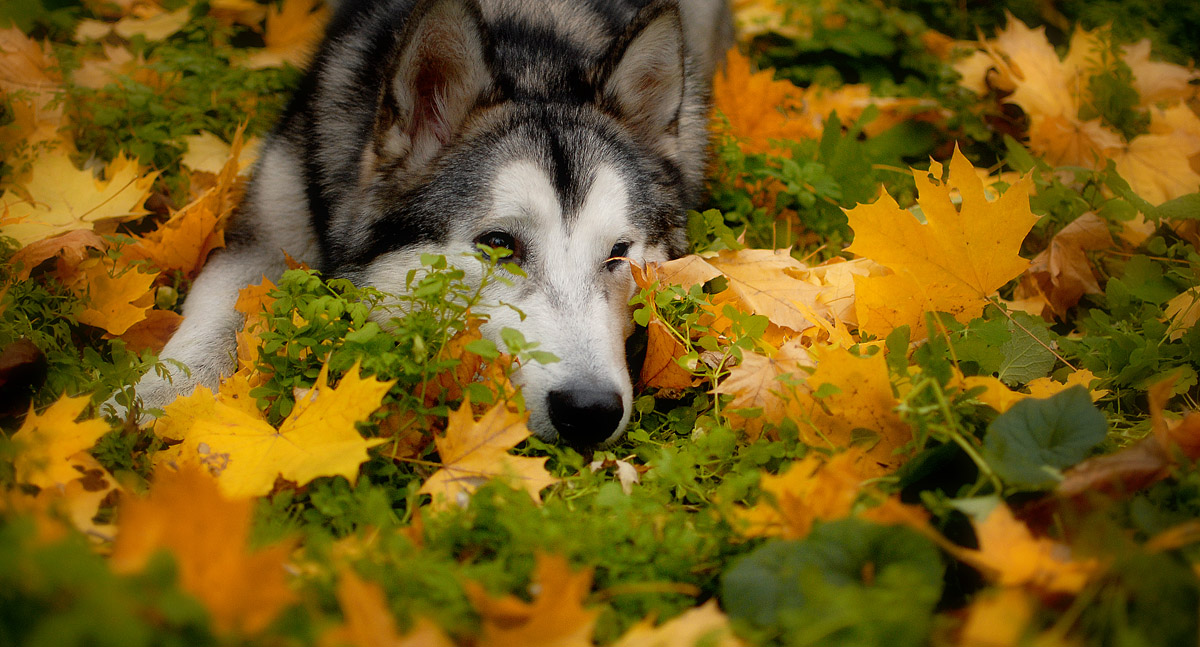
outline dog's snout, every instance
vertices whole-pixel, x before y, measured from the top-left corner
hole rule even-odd
[[[569,444],[579,446],[595,446],[605,441],[616,432],[624,416],[624,407],[620,393],[614,388],[578,385],[562,389],[553,390],[547,395],[549,417],[560,437]]]

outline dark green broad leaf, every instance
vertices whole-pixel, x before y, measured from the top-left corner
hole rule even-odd
[[[1002,358],[996,374],[1002,381],[1011,386],[1022,384],[1048,375],[1056,362],[1056,358],[1050,348],[1052,337],[1044,321],[1023,313],[1014,313],[1013,318],[1006,322],[1010,337],[1000,347]]]
[[[1082,461],[1092,449],[1106,437],[1107,423],[1102,413],[1093,406],[1087,390],[1079,385],[1045,399],[1024,399],[999,417],[988,427],[984,440],[984,458],[1008,485],[1024,489],[1042,489],[1051,487],[1058,482],[1060,470]]]
[[[771,541],[737,561],[722,577],[722,605],[732,617],[780,637],[783,644],[898,647],[924,645],[928,641],[933,611],[941,595],[943,567],[937,548],[927,539],[906,528],[881,526],[853,518],[819,525],[802,541]]]
[[[1200,193],[1192,193],[1171,200],[1160,205],[1154,210],[1153,215],[1160,219],[1169,220],[1200,219]]]

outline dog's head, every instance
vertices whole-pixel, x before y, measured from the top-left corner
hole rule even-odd
[[[493,282],[481,297],[493,306],[483,333],[499,343],[499,330],[511,326],[561,361],[522,365],[517,375],[531,413],[530,427],[540,437],[586,448],[617,440],[631,416],[632,390],[624,343],[632,328],[628,303],[635,288],[629,264],[670,259],[686,251],[686,209],[694,202],[702,174],[706,111],[703,85],[691,78],[680,16],[675,2],[661,1],[626,11],[624,27],[605,37],[580,28],[590,17],[599,33],[614,29],[576,3],[563,3],[540,20],[508,14],[485,15],[472,0],[430,0],[418,3],[395,47],[379,104],[373,144],[361,160],[361,208],[373,222],[358,278],[388,291],[402,291],[406,275],[423,252],[440,253],[470,272],[458,258],[483,246],[509,249],[525,276],[505,285]]]

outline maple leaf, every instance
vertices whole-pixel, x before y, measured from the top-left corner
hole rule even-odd
[[[68,266],[76,267],[89,257],[89,249],[103,251],[108,247],[103,239],[92,231],[80,229],[33,243],[21,248],[10,258],[10,263],[20,267],[16,275],[19,280],[27,279],[35,268],[50,258],[57,257]],[[65,282],[60,271],[59,280]]]
[[[44,488],[61,486],[80,477],[85,460],[81,454],[92,447],[99,438],[111,430],[103,420],[76,421],[91,400],[88,396],[74,397],[63,396],[40,414],[31,410],[12,439],[19,449],[14,463],[16,481]]]
[[[806,12],[793,9],[779,0],[732,0],[731,7],[737,27],[737,32],[743,40],[749,40],[756,36],[768,33],[774,33],[789,39],[802,39],[812,36],[812,19]]]
[[[842,449],[863,443],[862,430],[875,434],[873,444],[865,448],[859,470],[867,476],[881,476],[894,470],[905,458],[896,452],[912,439],[912,432],[895,411],[898,402],[892,390],[885,359],[880,351],[869,357],[857,357],[841,347],[816,350],[816,370],[807,378],[808,392],[800,392],[793,406],[795,417],[808,422],[800,425],[801,438],[806,444]],[[834,392],[822,397],[816,396],[831,387]]]
[[[1027,271],[1027,277],[1035,283],[1038,291],[1045,296],[1054,313],[1062,317],[1085,294],[1102,294],[1086,252],[1111,248],[1114,244],[1105,221],[1090,212],[1077,218],[1056,234],[1051,240],[1049,246],[1034,258]]]
[[[642,387],[666,389],[684,389],[693,385],[696,378],[676,361],[687,354],[687,349],[669,330],[666,324],[655,318],[647,323],[647,350],[638,382]]]
[[[966,610],[966,616],[957,645],[961,647],[1017,647],[1023,644],[1022,640],[1037,608],[1035,599],[1025,590],[1013,587],[1004,587],[983,592],[977,596]]]
[[[227,400],[211,402],[213,395],[201,387],[187,400],[187,409],[174,411],[173,420],[162,433],[183,436],[183,459],[204,463],[216,474],[223,493],[232,497],[249,497],[269,494],[278,477],[303,485],[316,477],[341,475],[353,483],[361,464],[369,458],[367,449],[388,441],[384,439],[364,439],[353,426],[379,408],[381,400],[394,382],[380,382],[372,378],[360,378],[357,362],[334,389],[328,386],[328,366],[323,367],[313,388],[297,397],[295,407],[276,431],[254,410],[253,414],[247,405],[231,406]]]
[[[858,319],[861,328],[882,337],[901,324],[910,325],[914,331],[923,330],[923,312],[948,312],[964,323],[981,314],[990,294],[1025,271],[1030,262],[1017,255],[1023,240],[1038,218],[1029,211],[1030,176],[1020,179],[995,201],[988,201],[983,183],[957,147],[950,163],[948,180],[944,183],[930,178],[942,178],[943,165],[933,161],[929,173],[914,171],[919,204],[928,224],[923,224],[885,193],[874,203],[845,211],[856,237],[849,250],[886,266],[896,274],[883,277],[855,277]],[[950,193],[953,188],[961,195],[961,209],[957,209]]]
[[[966,391],[981,387],[985,390],[974,398],[1001,413],[1005,412],[1018,402],[1027,398],[1047,398],[1077,385],[1088,388],[1091,399],[1095,402],[1107,394],[1107,390],[1090,388],[1098,378],[1090,371],[1083,368],[1070,374],[1064,382],[1057,382],[1048,377],[1037,378],[1026,385],[1030,393],[1024,393],[1012,390],[998,378],[994,376],[977,376],[963,377],[957,370],[948,386]]]
[[[141,174],[136,161],[120,155],[107,166],[104,173],[106,180],[97,180],[91,171],[76,169],[64,149],[58,148],[39,155],[30,171],[30,180],[23,185],[27,197],[10,190],[0,196],[0,203],[17,222],[5,227],[5,235],[15,238],[21,246],[75,229],[92,229],[103,222],[128,220],[148,213],[142,206],[158,173]]]
[[[819,131],[811,122],[799,116],[803,103],[803,90],[788,81],[774,81],[774,71],[770,69],[752,72],[750,59],[731,47],[727,55],[724,67],[716,73],[713,83],[713,100],[715,109],[728,123],[728,133],[739,140],[741,149],[747,153],[783,152],[772,140],[796,140],[821,136]],[[724,130],[723,122],[715,121],[717,131]]]
[[[1190,288],[1168,301],[1164,310],[1165,320],[1170,322],[1169,338],[1172,342],[1180,339],[1200,321],[1200,289]]]
[[[322,35],[328,16],[327,8],[320,5],[319,0],[285,0],[281,8],[269,8],[266,19],[266,29],[264,35],[265,48],[251,55],[244,63],[247,68],[256,69],[282,66],[286,64],[302,67]]]
[[[345,569],[339,577],[336,595],[345,620],[343,625],[329,630],[322,635],[318,643],[322,647],[453,647],[454,643],[432,622],[423,618],[419,619],[416,626],[410,633],[403,637],[398,634],[382,588],[377,583],[365,581],[351,570]]]
[[[291,542],[278,543],[254,552],[247,551],[253,507],[251,500],[232,500],[223,496],[217,483],[200,468],[185,465],[179,471],[159,470],[146,498],[124,500],[119,509],[118,532],[111,556],[112,569],[121,573],[133,573],[144,569],[151,556],[161,549],[169,550],[178,565],[180,587],[200,600],[209,611],[218,630],[227,633],[254,634],[266,628],[282,610],[297,598],[287,583],[286,559],[291,550]]]
[[[125,342],[126,348],[134,352],[140,352],[144,350],[150,350],[155,353],[159,353],[182,323],[183,316],[173,311],[153,309],[145,313],[145,318],[129,327],[125,332],[119,335],[120,339]]]
[[[772,323],[800,332],[814,326],[819,288],[792,275],[808,270],[807,266],[791,257],[790,250],[745,249],[734,251],[726,250],[707,261],[730,281],[728,291],[749,312],[766,316]]]
[[[974,523],[979,549],[960,548],[956,552],[956,557],[980,570],[989,579],[1003,586],[1026,586],[1048,593],[1078,593],[1101,569],[1100,563],[1094,559],[1074,560],[1068,547],[1048,538],[1034,536],[1027,526],[1016,518],[1006,504],[999,504],[984,519]]]
[[[655,628],[651,619],[646,619],[634,625],[614,643],[612,647],[691,647],[702,645],[709,647],[739,647],[746,644],[735,636],[726,615],[720,611],[715,600],[710,600],[701,606],[691,609]]]
[[[184,27],[190,21],[191,5],[186,5],[173,11],[166,11],[156,6],[140,15],[128,15],[113,23],[90,19],[81,20],[76,28],[75,35],[76,40],[103,40],[112,33],[127,41],[139,35],[149,41],[154,42],[164,40]]]
[[[477,582],[467,582],[465,587],[468,595],[482,617],[483,635],[477,647],[593,647],[592,634],[599,611],[583,609],[582,603],[590,591],[593,570],[588,569],[572,574],[567,560],[563,556],[538,553],[533,582],[537,592],[532,603],[527,603],[512,595],[493,599]]]
[[[749,351],[744,352],[742,362],[730,370],[729,374],[713,392],[735,396],[726,409],[761,409],[760,417],[744,419],[743,428],[749,440],[753,441],[758,439],[765,421],[778,422],[786,415],[789,401],[794,398],[797,389],[807,389],[807,387],[787,384],[780,379],[791,376],[797,381],[807,375],[802,369],[815,367],[815,363],[798,339],[784,345],[776,354],[770,357]]]
[[[124,268],[120,270],[110,270],[106,262],[98,261],[85,271],[87,291],[86,306],[76,319],[81,323],[104,329],[110,334],[119,336],[128,331],[130,327],[146,319],[148,311],[153,307],[153,293],[151,288],[158,274],[146,274],[132,268]]]
[[[498,477],[507,477],[520,489],[524,490],[537,502],[541,502],[540,491],[558,481],[543,468],[547,458],[520,457],[509,455],[507,451],[531,435],[525,423],[527,414],[513,412],[502,402],[489,409],[477,422],[474,418],[469,400],[464,400],[461,406],[450,414],[445,436],[434,438],[442,465],[422,486],[418,492],[432,494],[434,506],[465,505],[472,493],[485,482]]]
[[[735,508],[736,519],[744,525],[742,532],[745,537],[775,536],[787,539],[800,539],[808,535],[815,521],[829,521],[849,516],[863,480],[855,467],[862,457],[854,450],[836,455],[826,462],[814,452],[800,461],[794,462],[779,476],[764,474],[758,486],[765,495],[754,508]]]
[[[62,78],[55,68],[57,62],[48,43],[39,44],[27,37],[16,26],[0,30],[0,95],[12,104],[14,123],[0,127],[0,143],[26,141],[31,143],[52,140],[58,136],[56,131],[61,124],[63,111],[62,106],[56,100],[62,89]]]

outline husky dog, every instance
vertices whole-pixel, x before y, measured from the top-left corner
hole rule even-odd
[[[398,294],[424,252],[454,258],[477,251],[477,244],[507,248],[527,278],[490,286],[486,301],[516,306],[492,310],[483,335],[498,341],[502,327],[513,327],[561,361],[523,366],[517,374],[531,413],[529,426],[538,436],[587,448],[617,440],[630,418],[632,393],[623,344],[632,330],[628,302],[634,289],[628,262],[664,261],[686,252],[685,211],[697,203],[705,167],[710,76],[731,35],[726,0],[345,0],[339,7],[301,85],[263,149],[244,200],[227,234],[227,246],[213,255],[191,289],[182,324],[161,354],[189,366],[190,375],[176,370],[168,381],[149,373],[135,388],[148,407],[160,407],[199,384],[213,386],[234,368],[235,336],[242,319],[233,308],[240,288],[284,271],[284,251],[330,275]],[[479,281],[481,268],[468,269],[468,280]]]

